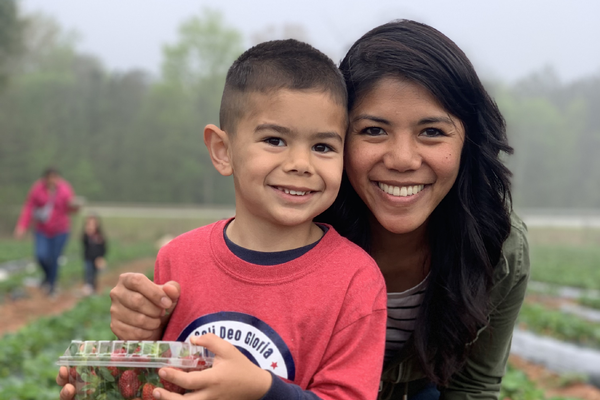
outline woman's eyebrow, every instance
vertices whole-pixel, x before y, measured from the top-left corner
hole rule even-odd
[[[352,123],[361,120],[368,120],[379,123],[387,125],[391,125],[389,121],[383,118],[367,114],[359,114],[352,119]]]
[[[419,120],[418,125],[423,125],[435,123],[444,123],[448,124],[453,125],[455,124],[453,120],[448,117],[445,116],[441,117],[429,117]]]

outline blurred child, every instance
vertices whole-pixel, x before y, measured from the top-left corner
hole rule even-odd
[[[83,294],[86,296],[96,293],[98,289],[97,280],[98,271],[104,269],[106,265],[104,257],[106,253],[106,241],[101,226],[99,218],[94,215],[88,215],[85,220],[84,229],[82,236],[84,264],[84,281]]]

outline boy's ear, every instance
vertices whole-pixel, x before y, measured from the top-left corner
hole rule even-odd
[[[229,147],[230,143],[227,133],[211,123],[204,128],[204,142],[208,150],[212,162],[214,166],[221,175],[226,176],[232,175],[233,171],[229,154]]]

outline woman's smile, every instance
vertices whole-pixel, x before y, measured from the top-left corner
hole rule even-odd
[[[420,192],[425,188],[425,185],[420,184],[416,185],[398,185],[388,184],[381,182],[377,182],[378,187],[384,192],[392,196],[397,197],[406,197],[415,195]]]

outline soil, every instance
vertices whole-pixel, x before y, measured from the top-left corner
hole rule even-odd
[[[69,288],[60,288],[56,297],[50,298],[46,295],[38,288],[25,288],[25,292],[19,298],[14,300],[7,298],[0,304],[0,338],[3,334],[16,331],[39,317],[60,314],[76,305],[76,304],[83,296],[82,285]],[[121,273],[128,272],[136,272],[145,273],[154,266],[154,258],[145,258],[126,263],[114,268],[100,274],[98,281],[100,293],[115,286]]]
[[[59,314],[73,307],[82,297],[82,291],[80,286],[75,288],[62,289],[55,298],[50,299],[37,288],[26,288],[26,297],[15,300],[6,299],[0,306],[0,337],[6,333],[16,331],[39,317]],[[547,397],[567,397],[588,400],[600,400],[600,389],[575,379],[567,380],[549,371],[541,366],[528,362],[515,355],[511,355],[509,361],[512,365],[526,373],[530,379],[538,383],[545,392]],[[99,279],[100,293],[115,286],[121,273],[128,272],[138,272],[145,273],[154,266],[154,258],[147,258],[124,264],[100,275]],[[534,299],[538,301],[542,299]]]
[[[600,389],[586,383],[575,377],[571,379],[566,378],[552,372],[539,365],[528,362],[513,354],[509,358],[509,362],[516,368],[525,372],[530,380],[534,381],[539,387],[543,389],[547,398],[553,397],[572,398],[588,400],[600,400]]]

